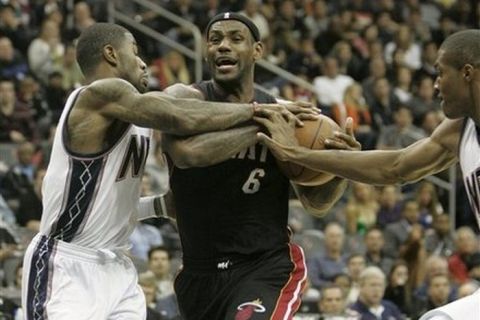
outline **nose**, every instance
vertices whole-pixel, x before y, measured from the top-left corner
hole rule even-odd
[[[138,58],[139,60],[139,65],[142,71],[145,71],[147,66],[144,61],[140,58]]]
[[[223,52],[226,51],[230,51],[230,42],[228,38],[226,37],[224,37],[220,43],[218,47],[218,50]]]

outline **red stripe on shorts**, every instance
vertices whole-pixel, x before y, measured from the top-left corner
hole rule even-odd
[[[290,258],[294,266],[294,268],[290,275],[289,279],[286,284],[282,289],[278,298],[275,309],[270,319],[273,320],[287,320],[292,319],[294,314],[299,307],[301,302],[301,295],[304,289],[306,283],[307,269],[306,271],[305,259],[303,251],[298,245],[293,244],[289,244],[290,254]]]

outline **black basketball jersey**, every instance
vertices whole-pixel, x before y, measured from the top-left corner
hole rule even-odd
[[[287,227],[288,211],[289,181],[280,171],[273,156],[264,145],[257,144],[223,162],[209,167],[181,169],[174,167],[170,181],[176,205],[177,218],[183,249],[184,259],[217,259],[232,255],[243,255],[258,254],[268,251],[285,247],[289,241]],[[214,89],[212,81],[205,81],[196,85],[203,93],[207,101],[226,101]],[[274,103],[275,99],[271,96],[255,89],[255,101],[259,103]]]

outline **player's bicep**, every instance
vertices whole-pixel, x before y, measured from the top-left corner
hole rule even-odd
[[[456,154],[431,137],[422,139],[402,150],[400,156],[394,166],[397,173],[403,182],[412,182],[441,171],[447,168],[457,160]]]
[[[182,83],[177,83],[166,88],[162,91],[166,94],[176,98],[187,98],[194,99],[205,100],[203,95],[201,91],[197,89],[190,85],[180,84]]]

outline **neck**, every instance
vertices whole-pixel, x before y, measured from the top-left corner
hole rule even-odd
[[[89,84],[97,80],[109,78],[118,78],[118,74],[115,71],[108,67],[104,66],[100,66],[93,72],[85,76],[86,83]]]
[[[251,102],[254,98],[254,84],[253,79],[248,81],[232,82],[218,82],[214,79],[215,90],[225,95],[226,95],[228,101],[235,102],[242,102],[247,103]]]
[[[477,81],[473,81],[471,85],[470,86],[470,94],[472,98],[473,110],[471,115],[470,116],[473,120],[477,126],[480,126],[480,80],[477,79]],[[476,76],[479,77],[480,79],[480,76]]]

